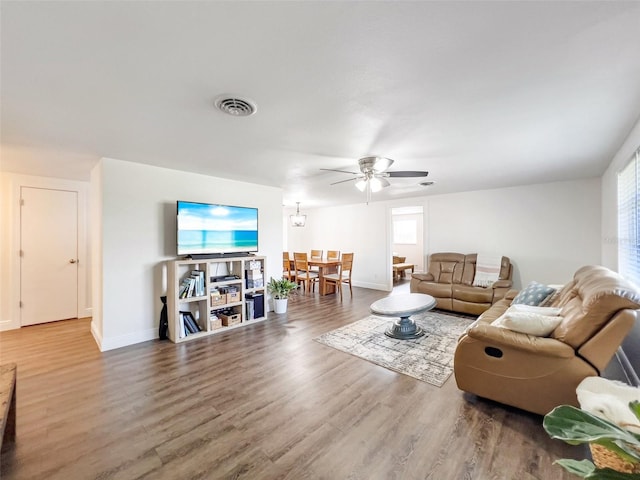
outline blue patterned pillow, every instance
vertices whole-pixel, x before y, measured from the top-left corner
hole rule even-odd
[[[512,304],[522,304],[526,305],[537,306],[541,303],[551,294],[556,290],[554,288],[532,281],[525,289],[519,292],[512,302]]]

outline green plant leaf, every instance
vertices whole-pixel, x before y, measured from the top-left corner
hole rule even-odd
[[[633,401],[629,403],[629,407],[639,421],[640,419],[640,402],[638,401]]]
[[[284,299],[288,298],[292,291],[298,288],[297,284],[288,280],[289,279],[284,278],[277,280],[270,276],[270,280],[267,284],[267,290],[274,298],[279,299]]]
[[[590,461],[586,459],[580,461],[571,459],[562,459],[554,461],[554,464],[558,464],[568,471],[585,479],[589,474],[593,473],[596,469],[595,465]]]
[[[563,459],[553,462],[559,465],[569,472],[582,478],[589,480],[640,480],[640,475],[620,472],[607,468],[603,469],[599,469],[590,461],[586,459],[580,461],[571,459]]]
[[[585,477],[584,478],[588,480],[640,480],[640,475],[636,474],[620,472],[607,468],[605,469],[597,469]]]
[[[623,442],[633,446],[640,447],[640,441],[630,432],[608,421],[572,406],[563,405],[555,408],[543,418],[543,426],[549,435],[553,438],[559,439],[574,445],[593,442],[604,444],[615,441],[618,446]],[[640,459],[639,455],[636,461]]]

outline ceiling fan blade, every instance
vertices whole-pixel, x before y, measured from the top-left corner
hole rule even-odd
[[[336,169],[330,169],[322,168],[319,170],[327,171],[338,172],[342,173],[346,173],[355,175],[359,175],[361,173],[359,172],[355,172],[347,171]]]
[[[416,177],[425,177],[429,174],[428,173],[427,171],[394,171],[390,172],[386,172],[386,176],[391,177],[401,178]]]
[[[330,185],[334,185],[357,180],[363,177],[355,177],[351,178],[344,180],[331,183]]]

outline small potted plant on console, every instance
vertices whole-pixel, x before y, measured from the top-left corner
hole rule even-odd
[[[289,279],[284,278],[277,280],[271,277],[267,285],[267,290],[274,300],[274,312],[277,314],[282,313],[286,313],[287,309],[287,301],[291,293],[298,288],[297,284],[288,280]]]

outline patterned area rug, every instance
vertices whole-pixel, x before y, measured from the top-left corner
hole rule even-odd
[[[388,337],[384,333],[394,319],[374,315],[324,334],[313,340],[366,360],[389,369],[441,387],[453,372],[453,357],[458,338],[474,320],[431,311],[410,317],[427,333],[418,339],[399,340]]]

